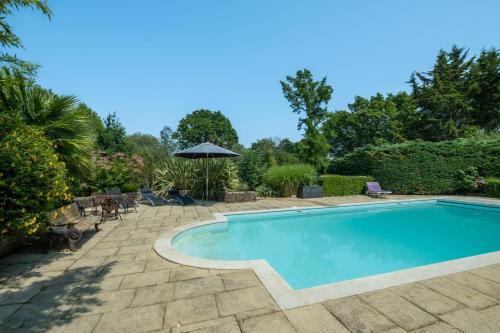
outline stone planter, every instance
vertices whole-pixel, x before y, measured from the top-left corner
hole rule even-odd
[[[225,202],[227,203],[246,202],[256,201],[256,192],[254,191],[241,191],[239,192],[220,192],[216,193],[216,197],[215,200]]]
[[[299,188],[298,186],[297,197],[300,198],[321,198],[323,194],[323,190],[322,186],[300,186]]]

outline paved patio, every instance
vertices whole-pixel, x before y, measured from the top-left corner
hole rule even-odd
[[[163,259],[154,252],[153,244],[161,233],[194,220],[214,219],[212,213],[233,211],[337,204],[375,200],[362,196],[350,196],[309,200],[291,199],[260,200],[254,203],[236,204],[215,203],[204,206],[165,206],[157,208],[141,206],[136,213],[125,214],[123,222],[107,221],[99,233],[89,231],[77,252],[73,253],[63,250],[40,254],[28,249],[0,260],[0,332],[198,332],[392,332],[500,332],[500,264],[433,279],[312,305],[281,311],[252,270],[232,271],[200,269],[179,265]],[[400,199],[415,198],[410,196],[391,196]]]

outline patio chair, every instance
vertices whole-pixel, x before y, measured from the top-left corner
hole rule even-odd
[[[196,204],[196,201],[190,196],[182,196],[179,191],[180,190],[174,189],[168,191],[169,195],[171,196],[182,205]]]
[[[75,197],[73,200],[77,205],[82,216],[86,216],[87,211],[85,210],[90,209],[90,214],[93,215],[97,215],[98,213],[98,208],[95,202],[94,197],[90,196],[86,196],[88,197]]]
[[[382,190],[378,182],[368,182],[366,183],[367,187],[366,195],[367,195],[378,198],[383,198],[388,194],[392,194],[392,191]]]
[[[149,203],[152,206],[158,206],[165,205],[168,203],[164,198],[160,197],[153,193],[152,189],[150,188],[145,187],[140,189],[141,197],[142,197],[141,201]]]
[[[101,215],[103,222],[107,218],[114,215],[115,219],[118,219],[122,220],[121,213],[120,215],[119,209],[121,205],[117,199],[112,196],[105,194],[98,193],[94,197],[96,204],[101,205]]]
[[[123,209],[124,213],[128,213],[128,208],[125,196],[121,192],[120,188],[108,188],[107,190],[106,188],[106,193],[110,198],[114,199],[118,202],[121,209]]]
[[[124,193],[123,196],[125,202],[126,208],[127,213],[129,209],[132,208],[137,212],[137,208],[136,210],[137,204],[136,200],[137,198],[137,193],[135,192],[131,192],[127,193]]]

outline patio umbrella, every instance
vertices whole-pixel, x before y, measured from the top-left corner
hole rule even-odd
[[[175,153],[174,155],[180,157],[192,159],[198,159],[203,158],[208,159],[208,158],[231,157],[236,157],[240,155],[227,149],[220,147],[209,142],[205,142],[196,146],[188,148],[184,150]],[[206,198],[208,201],[208,162],[206,168]]]

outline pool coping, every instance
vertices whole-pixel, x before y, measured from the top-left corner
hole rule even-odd
[[[186,230],[202,226],[228,222],[226,215],[273,212],[327,208],[374,204],[419,201],[443,200],[469,204],[486,204],[487,206],[500,207],[500,203],[491,203],[488,199],[476,201],[465,198],[441,197],[432,197],[434,198],[374,201],[357,203],[341,204],[326,206],[311,206],[305,207],[293,206],[288,208],[218,213],[213,214],[216,219],[205,221],[198,221],[181,226],[161,235],[154,245],[155,251],[165,259],[184,265],[210,269],[252,269],[281,309],[285,310],[297,307],[386,288],[402,284],[414,282],[500,263],[500,251],[473,256],[421,266],[328,284],[297,290],[292,289],[284,279],[273,268],[265,259],[253,260],[218,260],[206,259],[190,256],[177,251],[171,244],[175,236]]]

